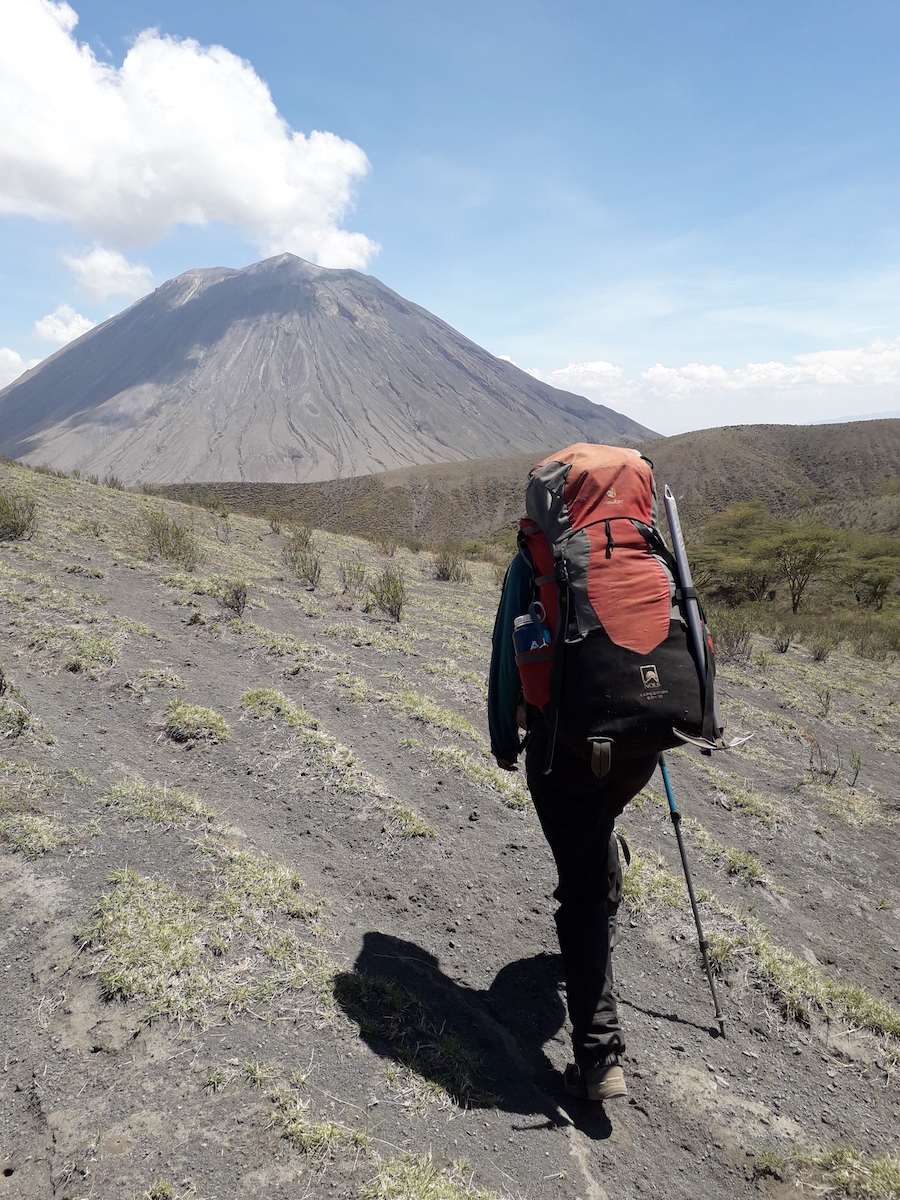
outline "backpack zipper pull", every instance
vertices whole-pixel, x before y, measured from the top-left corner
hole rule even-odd
[[[605,556],[608,559],[612,557],[612,554],[615,547],[615,543],[612,535],[610,522],[607,518],[605,522],[607,541]]]

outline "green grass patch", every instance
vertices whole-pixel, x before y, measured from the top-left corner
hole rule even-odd
[[[217,742],[225,742],[230,736],[230,728],[222,715],[212,709],[174,699],[167,702],[166,709],[166,732],[174,741],[183,742],[198,739],[205,739]]]
[[[206,1024],[219,1015],[282,1003],[296,1007],[290,996],[310,988],[324,1003],[331,1004],[331,986],[335,972],[323,949],[322,902],[310,894],[294,871],[254,851],[240,850],[216,840],[203,843],[203,866],[186,894],[167,881],[142,876],[128,867],[110,877],[115,888],[101,898],[91,923],[78,935],[83,948],[94,952],[103,993],[109,999],[140,999],[146,1003],[145,1019],[164,1016]]]
[[[477,743],[481,742],[481,735],[478,729],[466,718],[454,711],[444,707],[407,685],[401,685],[398,691],[385,697],[392,707],[406,713],[414,719],[439,730],[453,732],[469,738]]]
[[[474,1051],[442,1026],[438,1027],[429,1019],[426,1005],[420,997],[407,988],[384,978],[353,970],[336,975],[333,984],[335,1000],[351,1020],[355,1022],[364,1038],[385,1043],[398,1063],[440,1087],[450,1095],[455,1103],[463,1107],[484,1106],[495,1102],[479,1086],[480,1061]]]
[[[680,905],[686,897],[686,890],[682,880],[671,872],[659,857],[655,862],[633,850],[631,862],[624,873],[623,883],[625,902],[631,910],[637,912],[652,912],[661,905],[672,907]]]
[[[13,697],[0,698],[0,738],[13,740],[28,732],[32,728],[33,720],[25,705]]]
[[[129,819],[149,820],[158,823],[184,824],[191,820],[211,821],[217,819],[214,810],[202,802],[196,795],[155,783],[148,784],[139,779],[118,781],[101,797],[104,803],[115,806]]]
[[[442,765],[446,765],[460,772],[468,782],[495,792],[507,807],[523,810],[529,808],[531,803],[527,787],[521,774],[504,771],[484,759],[475,756],[458,746],[431,745],[412,739],[404,739],[400,745],[421,751]]]
[[[305,727],[316,728],[318,724],[317,720],[300,708],[282,692],[272,688],[261,688],[246,691],[241,698],[241,707],[250,714],[261,719],[273,719],[278,716],[289,726],[293,728]]]
[[[463,682],[473,687],[482,697],[486,697],[488,686],[487,675],[483,672],[474,671],[459,667],[455,660],[448,658],[444,658],[435,663],[423,662],[420,667],[424,672],[433,675]]]
[[[365,702],[371,698],[372,693],[367,682],[362,676],[356,675],[351,672],[344,671],[339,673],[337,677],[339,684],[345,689],[350,700],[357,703]]]
[[[691,756],[692,764],[699,768],[706,777],[710,787],[733,808],[744,814],[754,816],[764,824],[770,827],[783,818],[774,800],[770,797],[755,791],[743,780],[734,773],[726,774],[714,767]]]
[[[273,1090],[271,1097],[277,1108],[269,1126],[279,1129],[283,1137],[304,1154],[316,1158],[332,1157],[341,1146],[361,1150],[369,1144],[369,1137],[365,1130],[351,1127],[317,1115],[310,1101],[304,1098],[291,1088],[281,1087]]]
[[[411,808],[397,801],[381,801],[376,805],[387,816],[390,829],[403,837],[419,837],[434,838],[436,833],[433,827],[429,824]]]
[[[133,633],[143,637],[161,642],[168,640],[162,635],[140,622],[127,617],[115,616],[113,620],[116,627],[127,633]]]
[[[437,1169],[429,1158],[420,1155],[404,1154],[384,1160],[379,1164],[374,1177],[366,1183],[358,1193],[359,1200],[500,1200],[498,1193],[477,1188],[466,1164],[458,1163],[443,1171]]]
[[[851,1200],[900,1200],[900,1159],[891,1156],[873,1157],[849,1147],[833,1147],[823,1151],[796,1150],[786,1155],[770,1148],[756,1154],[754,1169],[757,1177],[774,1176],[782,1181],[796,1176],[796,1187],[808,1183],[816,1191],[828,1190],[828,1194],[838,1194]]]
[[[52,851],[65,841],[55,820],[46,816],[30,813],[0,811],[0,840],[9,846],[14,851],[20,852],[27,858],[35,858]]]
[[[138,681],[130,683],[131,688],[141,696],[152,688],[170,687],[177,690],[184,690],[187,684],[175,673],[166,669],[146,669],[141,671]]]
[[[309,665],[316,659],[330,656],[328,651],[319,643],[306,642],[294,635],[276,633],[252,621],[243,621],[243,630],[251,633],[270,655],[289,657],[294,660],[294,666],[298,670]]]

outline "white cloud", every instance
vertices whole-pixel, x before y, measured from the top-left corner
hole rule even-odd
[[[95,327],[95,322],[79,314],[69,304],[60,304],[53,312],[35,322],[32,333],[35,338],[61,346],[70,342]]]
[[[268,88],[248,63],[220,46],[203,47],[193,40],[178,40],[150,30],[140,34],[119,68],[101,62],[73,36],[77,15],[69,5],[48,0],[3,0],[0,12],[0,212],[47,220],[68,219],[106,244],[122,246],[154,243],[178,225],[221,221],[241,228],[267,255],[289,250],[328,266],[363,267],[379,247],[364,235],[339,228],[352,203],[354,186],[369,170],[365,153],[356,145],[328,132],[294,132],[277,111]]]
[[[26,371],[36,365],[41,359],[35,359],[25,362],[17,352],[9,348],[0,348],[0,388],[5,387]]]
[[[900,337],[891,341],[878,340],[856,349],[825,351],[799,355],[791,362],[752,363],[730,370],[715,364],[690,363],[678,368],[657,363],[632,379],[620,368],[606,361],[574,363],[552,372],[529,371],[533,375],[558,388],[578,393],[618,410],[663,433],[735,423],[811,423],[845,417],[849,418],[900,408]]]
[[[92,251],[82,256],[63,255],[63,259],[84,291],[93,299],[101,301],[111,296],[118,296],[133,300],[142,296],[152,289],[152,273],[149,267],[132,263],[119,252],[96,246]]]

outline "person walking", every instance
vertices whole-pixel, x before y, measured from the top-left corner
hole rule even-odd
[[[533,572],[520,551],[508,570],[495,622],[489,678],[488,709],[492,753],[501,769],[516,772],[519,755],[524,751],[527,782],[544,835],[553,854],[558,874],[556,923],[565,979],[567,1007],[571,1023],[574,1062],[565,1069],[564,1084],[570,1095],[599,1102],[628,1095],[621,1061],[627,1044],[617,1013],[611,955],[617,936],[616,912],[622,897],[622,869],[614,824],[626,805],[649,780],[657,766],[658,753],[614,762],[601,780],[595,775],[590,759],[576,754],[557,738],[550,771],[545,774],[551,739],[543,713],[524,704],[513,639],[513,623],[534,601]],[[520,733],[520,721],[529,728],[524,741]]]

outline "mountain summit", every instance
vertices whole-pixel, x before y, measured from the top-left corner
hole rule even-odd
[[[0,392],[0,451],[10,456],[62,468],[114,473],[128,483],[232,480],[300,482],[340,478],[410,465],[512,455],[588,440],[619,443],[646,439],[652,432],[618,413],[547,385],[484,350],[422,308],[400,297],[378,280],[355,271],[320,268],[288,253],[239,270],[220,268],[187,271],[53,355]]]

